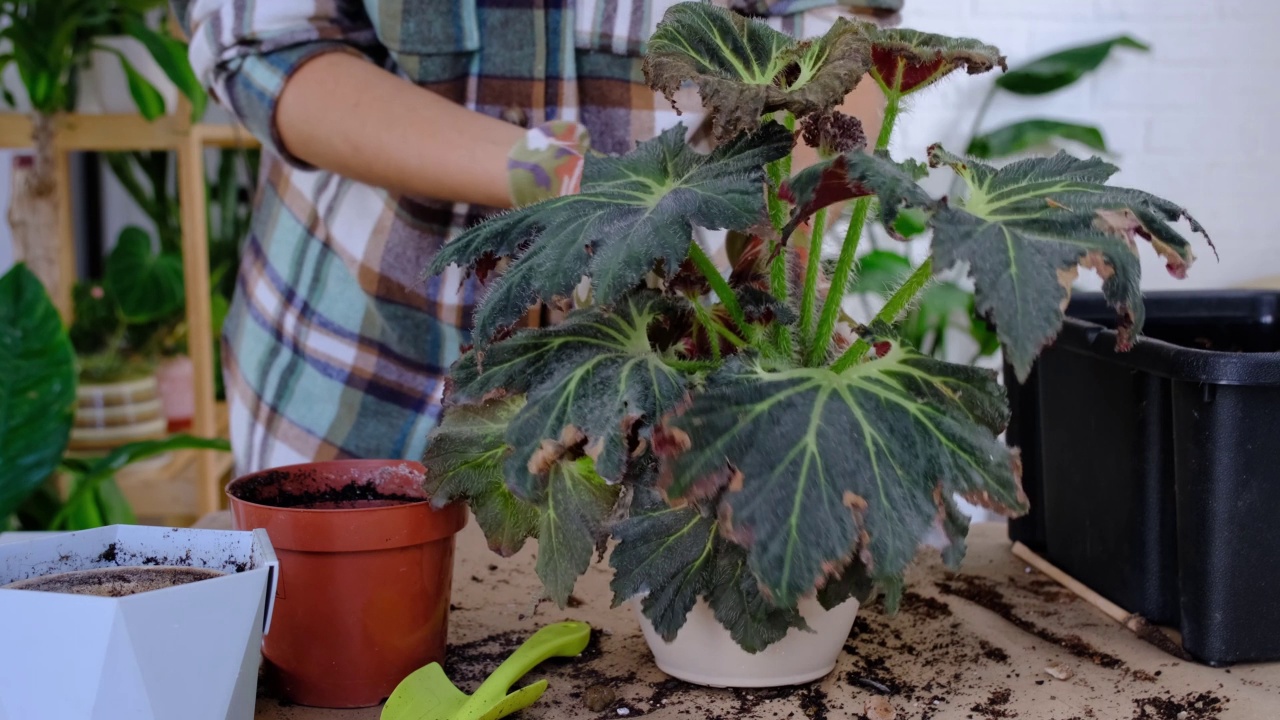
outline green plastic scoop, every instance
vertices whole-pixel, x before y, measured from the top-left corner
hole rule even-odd
[[[412,673],[400,683],[387,701],[381,714],[381,720],[495,720],[525,708],[537,701],[549,685],[545,678],[513,692],[509,692],[512,685],[540,663],[551,657],[571,657],[580,654],[587,646],[590,636],[590,626],[583,622],[568,621],[545,626],[527,640],[484,681],[474,694],[469,696],[460,690],[448,679],[439,663],[432,663]]]

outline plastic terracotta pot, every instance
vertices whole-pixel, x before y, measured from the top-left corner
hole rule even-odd
[[[276,468],[238,478],[227,487],[236,529],[266,529],[279,556],[280,572],[272,630],[263,647],[269,681],[287,701],[314,707],[341,708],[368,707],[384,701],[403,678],[426,664],[444,660],[455,538],[467,521],[465,505],[457,504],[436,511],[424,497],[422,483],[425,471],[421,464],[405,461],[353,460],[304,464]]]
[[[856,618],[860,603],[851,599],[828,611],[814,598],[803,598],[797,607],[813,633],[792,628],[783,639],[754,654],[742,649],[719,622],[706,602],[699,599],[689,614],[685,623],[672,642],[666,642],[642,613],[640,599],[635,597],[631,603],[659,669],[670,676],[692,683],[714,687],[750,688],[795,685],[817,680],[831,673]]]

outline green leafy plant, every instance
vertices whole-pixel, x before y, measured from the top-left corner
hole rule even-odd
[[[927,164],[894,161],[886,152],[896,119],[912,95],[960,69],[977,74],[1005,65],[997,49],[978,42],[840,20],[826,37],[800,44],[764,26],[708,4],[688,3],[671,8],[653,36],[645,66],[650,85],[669,92],[686,80],[697,85],[717,127],[718,148],[704,156],[685,146],[680,126],[622,156],[586,158],[580,194],[528,206],[483,223],[444,247],[428,271],[438,273],[453,263],[483,275],[509,260],[478,307],[473,345],[452,370],[443,417],[427,445],[428,489],[437,505],[467,499],[496,552],[513,553],[531,536],[539,539],[537,570],[551,599],[563,605],[594,554],[613,536],[614,603],[643,595],[642,610],[664,637],[673,638],[702,597],[742,647],[757,652],[803,624],[795,603],[814,594],[828,608],[881,587],[891,610],[902,596],[903,574],[928,534],[940,527],[951,541],[943,556],[954,565],[963,555],[967,521],[954,502],[956,495],[1009,515],[1025,511],[1016,452],[997,440],[1009,413],[995,373],[930,358],[902,341],[899,320],[938,269],[967,266],[976,287],[976,311],[993,324],[1009,361],[1022,377],[1060,328],[1072,278],[1081,266],[1097,270],[1121,320],[1123,350],[1142,328],[1137,239],[1147,240],[1180,276],[1193,260],[1188,242],[1172,224],[1188,217],[1183,209],[1149,194],[1105,184],[1116,168],[1098,159],[1036,158],[997,168],[931,147]],[[874,219],[894,238],[929,234],[932,256],[897,285],[880,311],[837,331],[864,224]],[[867,74],[887,98],[884,129],[869,150],[855,121],[831,110]],[[590,277],[593,301],[553,327],[515,330],[509,326],[536,300],[563,303],[582,274]],[[726,275],[692,239],[692,225],[741,232],[747,240]],[[826,278],[818,247],[830,205],[852,199],[852,222]],[[931,166],[955,169],[968,189],[962,200],[934,199],[916,184]],[[793,175],[789,164],[798,129],[824,159]]]
[[[249,232],[260,151],[248,148],[222,148],[205,187],[213,331],[216,343],[233,295],[242,242]],[[167,151],[137,151],[105,154],[110,170],[130,197],[156,228],[160,255],[149,264],[162,265],[175,264],[181,270],[182,237],[180,203],[173,181],[174,154]],[[157,319],[159,327],[172,330],[158,349],[165,354],[185,352],[185,297],[169,306],[167,316]],[[75,289],[77,328],[100,335],[109,333],[118,323],[113,323],[114,313],[93,313],[82,323],[79,309],[93,306],[83,294],[93,289],[94,285],[83,285]],[[111,359],[104,356],[95,359],[102,365],[111,365]],[[222,396],[221,375],[216,374],[218,396]],[[91,343],[100,348],[104,342]]]
[[[190,449],[229,450],[226,440],[197,438],[185,435],[124,445],[97,459],[65,457],[71,430],[76,399],[77,368],[70,338],[40,281],[21,263],[0,277],[0,369],[7,381],[0,384],[0,529],[8,529],[15,518],[22,530],[73,530],[134,521],[134,516],[115,482],[115,474],[129,464],[175,450]],[[57,472],[69,479],[69,491],[64,499],[53,480]]]
[[[78,283],[73,292],[74,316],[70,336],[80,358],[82,379],[95,382],[110,382],[149,373],[156,357],[174,352],[184,335],[184,283],[181,257],[176,251],[154,250],[151,237],[140,228],[131,226],[122,230],[105,264],[103,281],[99,283]]]
[[[1125,34],[1108,39],[1062,50],[1035,59],[1006,73],[997,79],[985,97],[974,120],[966,153],[972,157],[983,159],[999,159],[1021,154],[1058,140],[1068,140],[1101,152],[1109,151],[1102,132],[1097,126],[1051,118],[1033,118],[1014,122],[989,130],[979,132],[993,103],[1002,92],[1027,97],[1045,96],[1069,87],[1091,73],[1097,71],[1114,50],[1121,48],[1146,52],[1151,48],[1144,43]]]
[[[1148,45],[1124,35],[1059,51],[1034,59],[999,76],[986,94],[974,118],[966,151],[967,156],[987,160],[1003,159],[1028,153],[1065,140],[1097,151],[1109,152],[1102,131],[1093,125],[1042,117],[1013,122],[979,133],[997,97],[1007,93],[1027,97],[1048,95],[1069,87],[1098,69],[1116,48],[1147,51]],[[969,362],[997,353],[1000,345],[991,326],[978,315],[972,292],[953,279],[937,278],[920,293],[903,319],[900,331],[902,339],[924,353],[945,358],[950,330],[967,334],[975,346]],[[848,292],[886,300],[915,269],[909,253],[878,247],[858,258]],[[951,194],[964,192],[964,183],[958,178],[952,183]]]
[[[164,0],[0,0],[0,39],[8,49],[0,55],[0,74],[11,65],[15,66],[31,107],[33,160],[30,178],[16,189],[14,204],[22,211],[11,215],[16,257],[32,259],[32,269],[52,292],[71,279],[59,278],[54,255],[43,250],[48,238],[57,236],[58,192],[66,192],[56,184],[54,140],[56,116],[74,110],[81,71],[96,50],[116,55],[126,75],[129,90],[141,114],[149,120],[164,114],[164,101],[158,90],[130,63],[125,55],[101,42],[104,37],[123,35],[139,40],[179,91],[190,100],[194,117],[201,118],[208,98],[188,62],[185,44],[152,27],[147,21],[150,12],[165,6]],[[13,108],[18,105],[13,90],[0,84],[0,99]]]

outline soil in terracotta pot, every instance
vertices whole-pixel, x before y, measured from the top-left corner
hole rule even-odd
[[[354,473],[348,482],[336,486],[331,474],[304,470],[266,471],[233,486],[230,491],[240,500],[271,507],[318,510],[335,509],[339,510],[373,508],[423,502],[427,499],[421,488],[422,477],[407,466],[394,466],[368,472]]]
[[[19,581],[2,586],[8,589],[106,597],[122,597],[191,583],[222,576],[223,572],[203,568],[181,567],[112,567],[53,574]]]

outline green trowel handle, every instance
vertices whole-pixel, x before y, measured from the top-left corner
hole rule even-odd
[[[581,653],[586,647],[590,638],[590,625],[581,622],[565,621],[543,627],[527,640],[483,682],[471,698],[483,702],[499,702],[507,695],[509,688],[540,663],[551,657],[572,657]]]

